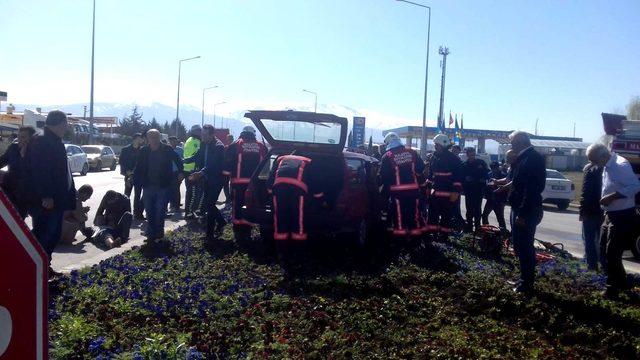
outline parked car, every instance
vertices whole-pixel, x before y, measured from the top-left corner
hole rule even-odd
[[[254,123],[271,147],[265,159],[258,167],[251,179],[247,190],[244,210],[247,220],[260,225],[261,236],[268,241],[273,239],[273,226],[272,199],[266,185],[273,164],[279,156],[293,153],[311,158],[313,162],[322,162],[323,167],[330,169],[323,180],[325,197],[328,208],[309,209],[306,218],[308,222],[307,227],[311,238],[316,238],[319,233],[326,234],[348,233],[361,245],[365,245],[370,232],[381,229],[380,203],[376,181],[378,170],[378,162],[375,158],[361,154],[343,151],[347,136],[347,119],[328,114],[292,111],[251,111],[244,115]]]
[[[107,146],[99,145],[86,145],[81,147],[87,155],[88,160],[90,169],[95,171],[99,171],[104,168],[108,168],[113,171],[117,165],[117,159],[115,154],[111,147]]]
[[[65,148],[67,153],[67,157],[70,170],[73,173],[80,173],[80,175],[85,176],[89,170],[89,166],[87,156],[80,146],[69,144],[65,144]]]
[[[546,169],[546,185],[542,195],[544,203],[549,203],[557,205],[558,209],[562,210],[566,210],[575,196],[575,185],[561,173],[552,169]]]

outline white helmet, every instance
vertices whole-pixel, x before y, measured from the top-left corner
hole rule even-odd
[[[243,132],[247,132],[251,133],[255,135],[256,134],[256,130],[251,126],[245,126],[242,131]]]
[[[384,141],[384,142],[387,146],[388,145],[393,141],[400,141],[400,139],[398,135],[394,132],[390,132],[385,136]]]
[[[433,139],[434,144],[436,145],[440,145],[445,148],[449,146],[451,144],[450,140],[447,135],[443,134],[437,134]]]

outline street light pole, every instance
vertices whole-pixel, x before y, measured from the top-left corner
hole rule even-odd
[[[201,57],[199,56],[195,56],[197,57],[188,58],[179,60],[178,82],[177,91],[177,97],[176,116],[175,120],[179,120],[179,110],[180,92],[180,88],[181,70],[181,66],[182,62],[197,59]],[[174,129],[174,134],[175,132],[177,136],[177,129],[178,128]],[[177,123],[176,121],[176,125],[177,127]]]
[[[89,115],[90,115],[89,122],[89,144],[92,144],[93,140],[93,134],[94,112],[94,57],[95,51],[94,53],[95,45],[95,6],[96,2],[93,0],[92,38],[91,64],[90,97],[90,102]]]
[[[423,158],[425,158],[427,149],[426,142],[427,144],[426,133],[426,118],[427,102],[428,78],[429,56],[430,34],[431,7],[424,5],[405,0],[396,0],[398,1],[407,3],[413,5],[428,9],[428,23],[427,42],[426,61],[425,74],[425,78],[423,108],[423,116],[421,136],[421,144],[420,153]]]
[[[306,92],[314,95],[315,97],[314,108],[314,112],[317,112],[317,93],[315,92],[303,89],[301,90],[304,92]]]
[[[222,101],[224,102],[221,102],[214,104],[213,108],[214,116],[214,127],[215,129],[216,121],[216,107],[219,105],[221,105],[226,103],[226,101]]]
[[[218,86],[216,85],[214,86],[208,87],[203,89],[202,96],[202,113],[201,126],[204,126],[204,116],[205,98],[205,91],[211,89],[218,88]]]
[[[444,100],[445,85],[446,69],[446,63],[447,57],[450,53],[448,47],[440,46],[439,51],[439,55],[443,55],[442,68],[441,88],[440,105],[438,120],[440,122],[437,124],[444,124],[443,112]]]

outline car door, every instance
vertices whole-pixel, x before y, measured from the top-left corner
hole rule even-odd
[[[115,165],[115,155],[112,149],[113,148],[107,147],[105,148],[106,152],[106,158],[107,156],[109,166],[111,167]]]
[[[66,148],[67,156],[67,160],[69,168],[71,172],[74,172],[75,166],[75,154],[74,147],[72,146],[67,146]]]
[[[74,162],[73,160],[73,165],[74,165],[71,171],[74,173],[81,172],[82,166],[82,156],[84,153],[79,147],[75,146],[73,146],[74,155],[73,156]]]

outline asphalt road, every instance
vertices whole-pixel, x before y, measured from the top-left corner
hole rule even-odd
[[[140,233],[142,224],[135,222],[131,234],[131,240],[119,248],[105,251],[90,243],[81,243],[82,234],[78,234],[76,242],[72,245],[61,245],[57,247],[52,260],[52,266],[55,270],[64,272],[94,264],[109,257],[122,252],[134,246],[142,244],[144,239]],[[580,223],[576,209],[570,208],[566,211],[558,211],[555,207],[545,206],[545,212],[543,220],[537,230],[536,238],[546,241],[563,244],[566,250],[578,257],[582,257],[584,252],[582,243]],[[92,197],[86,204],[91,207],[89,217],[92,222],[99,203],[106,191],[113,189],[117,191],[123,191],[123,178],[118,170],[114,171],[104,170],[100,172],[92,172],[85,176],[74,176],[76,187],[86,184],[93,185],[94,193]],[[625,256],[625,268],[631,271],[640,272],[640,263],[633,259],[631,253],[627,252]],[[168,230],[184,224],[178,215],[166,220],[166,226]],[[496,224],[495,218],[492,213],[490,223]],[[509,211],[508,206],[505,215],[508,221]],[[182,190],[184,200],[184,184]],[[464,199],[462,203],[464,208]]]

